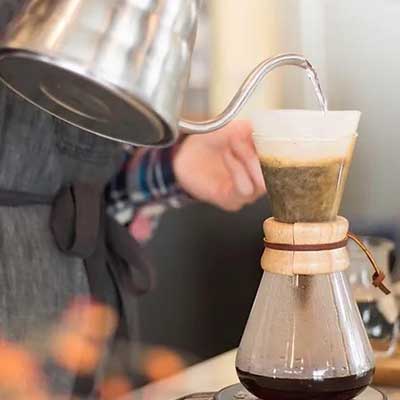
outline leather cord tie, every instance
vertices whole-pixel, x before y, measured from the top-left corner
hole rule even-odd
[[[374,272],[372,276],[372,284],[381,290],[386,295],[392,293],[384,283],[385,275],[379,267],[370,251],[357,236],[350,232],[348,232],[347,237],[341,241],[332,243],[312,244],[291,244],[275,243],[269,242],[264,238],[264,244],[265,248],[281,251],[306,252],[313,252],[333,250],[347,247],[349,238],[350,239],[355,242],[365,254],[369,260]]]
[[[346,247],[348,242],[348,238],[347,238],[339,242],[322,244],[284,244],[267,242],[264,238],[264,243],[265,247],[270,249],[277,250],[286,251],[307,252],[324,251],[337,249]]]

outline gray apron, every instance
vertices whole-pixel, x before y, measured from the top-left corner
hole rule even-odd
[[[118,169],[122,154],[121,146],[105,139],[83,132],[50,116],[24,101],[0,84],[0,329],[1,333],[9,340],[24,342],[30,335],[57,321],[61,314],[74,298],[89,295],[96,300],[114,307],[121,316],[116,338],[112,343],[135,340],[136,321],[134,296],[145,292],[149,287],[150,279],[148,265],[141,255],[138,246],[125,230],[105,214],[103,191],[106,183]],[[48,372],[50,385],[56,390],[67,394],[74,393],[87,398],[93,391],[93,377],[74,377],[60,369],[50,367]],[[0,29],[8,21],[23,1],[19,0],[0,0]]]
[[[2,87],[0,91],[0,232],[0,328],[8,340],[24,341],[33,332],[38,331],[59,318],[62,311],[78,296],[90,296],[97,301],[112,307],[119,313],[120,321],[116,335],[111,344],[117,346],[117,341],[134,342],[136,334],[135,296],[146,292],[150,285],[150,270],[137,245],[126,229],[106,215],[103,194],[105,184],[118,167],[121,154],[120,146],[101,138],[83,132],[49,116]],[[94,376],[74,377],[56,368],[50,368],[50,385],[58,391],[88,397],[94,390]]]

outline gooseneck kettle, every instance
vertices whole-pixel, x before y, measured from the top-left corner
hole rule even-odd
[[[178,138],[178,132],[195,133],[205,133],[219,129],[235,117],[259,83],[270,70],[282,65],[296,65],[310,71],[311,66],[304,57],[294,54],[285,54],[266,60],[253,70],[225,110],[215,118],[202,122],[180,120],[181,107],[190,72],[190,64],[202,0],[27,0],[25,5],[7,27],[0,37],[0,78],[7,86],[27,100],[49,113],[86,131],[124,143],[145,146],[159,146],[171,144]]]

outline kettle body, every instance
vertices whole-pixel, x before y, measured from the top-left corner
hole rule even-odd
[[[295,65],[304,69],[316,79],[316,75],[311,66],[303,56],[295,54],[284,54],[266,60],[253,70],[224,111],[213,119],[201,122],[184,121],[179,119],[190,72],[191,60],[202,0],[26,0],[26,4],[0,35],[0,79],[10,88],[30,102],[51,114],[86,131],[124,143],[143,146],[164,146],[176,142],[179,132],[192,133],[204,133],[214,131],[224,126],[236,116],[258,84],[268,72],[282,65]]]
[[[125,142],[161,145],[170,143],[177,136],[176,121],[180,113],[185,88],[187,84],[200,4],[201,0],[34,0],[29,2],[10,24],[1,39],[0,70],[1,79],[14,90],[33,103],[58,117],[87,130]]]

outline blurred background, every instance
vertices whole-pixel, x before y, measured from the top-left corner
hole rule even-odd
[[[309,58],[318,72],[330,104],[330,109],[357,109],[363,111],[360,136],[341,212],[351,220],[352,230],[361,234],[378,235],[400,243],[400,187],[398,180],[400,165],[399,107],[400,91],[399,79],[400,57],[397,47],[400,37],[400,2],[393,0],[270,0],[206,0],[193,62],[191,82],[183,114],[199,120],[222,110],[251,69],[265,58],[283,52],[299,52]],[[269,216],[268,201],[265,197],[259,203],[236,214],[228,214],[202,204],[195,204],[181,210],[172,210],[164,216],[156,235],[147,246],[158,273],[157,288],[140,302],[142,338],[146,344],[167,346],[183,354],[190,364],[237,347],[261,276],[259,261],[262,250],[262,221]],[[317,108],[311,86],[303,72],[287,67],[270,75],[243,112],[243,119],[254,108]]]

